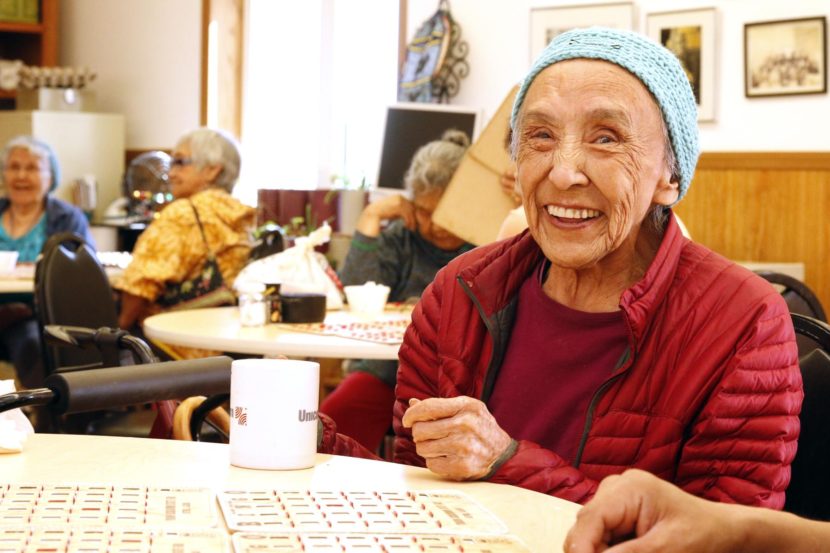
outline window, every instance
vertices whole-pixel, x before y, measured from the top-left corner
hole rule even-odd
[[[236,194],[247,203],[255,204],[257,188],[314,188],[328,185],[333,176],[343,177],[355,185],[365,178],[372,183],[377,171],[386,106],[395,101],[398,69],[398,2],[383,0],[309,0],[287,4],[270,0],[248,0],[245,25],[246,33],[241,140],[244,154],[241,181]]]

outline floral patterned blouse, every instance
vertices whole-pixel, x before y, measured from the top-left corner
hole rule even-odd
[[[222,189],[211,188],[191,196],[189,203],[186,199],[177,200],[167,206],[139,237],[134,248],[132,261],[114,287],[118,289],[154,302],[160,297],[168,283],[180,283],[197,276],[205,263],[208,253],[196,222],[190,201],[197,210],[210,248],[216,256],[225,283],[230,286],[236,276],[248,260],[251,246],[250,234],[255,222],[255,210],[239,202]]]

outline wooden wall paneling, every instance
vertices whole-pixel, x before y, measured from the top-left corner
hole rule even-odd
[[[803,262],[805,266],[805,283],[817,293],[826,308],[830,306],[830,226],[827,215],[830,204],[830,153],[755,153],[743,155],[738,153],[719,153],[703,155],[688,195],[677,207],[677,212],[689,229],[693,239],[733,260],[780,262]]]

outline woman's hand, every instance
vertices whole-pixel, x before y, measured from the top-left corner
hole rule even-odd
[[[385,220],[402,219],[406,227],[411,230],[414,230],[416,226],[415,211],[414,205],[407,199],[401,195],[393,195],[378,200],[365,207],[358,220],[356,227],[357,230],[366,236],[375,237],[380,234],[381,222]]]
[[[455,480],[468,480],[481,478],[488,474],[494,464],[512,443],[512,439],[497,423],[482,401],[465,396],[450,398],[431,398],[421,401],[411,398],[410,405],[402,419],[403,426],[411,429],[417,453],[426,460],[427,468],[444,477]]]
[[[566,538],[564,550],[568,553],[723,553],[742,551],[743,540],[735,507],[704,500],[691,495],[649,473],[638,470],[629,470],[621,475],[610,476],[602,481],[594,498],[578,513],[576,522]]]
[[[515,165],[511,165],[500,177],[500,183],[503,191],[514,203],[516,207],[521,204],[521,198],[517,184],[517,170]]]

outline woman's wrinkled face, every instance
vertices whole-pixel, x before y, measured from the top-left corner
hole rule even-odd
[[[181,144],[173,151],[169,176],[169,182],[171,186],[171,192],[176,199],[187,198],[209,187],[221,171],[221,166],[213,166],[197,167],[191,156],[191,147],[187,144]]]
[[[634,76],[614,64],[595,60],[578,59],[556,63],[540,73],[529,87],[518,121],[517,173],[530,231],[548,259],[560,267],[582,269],[601,263],[631,264],[642,221],[652,204],[671,205],[677,198],[677,184],[670,182],[670,170],[665,160],[665,140],[660,110],[643,84]]]
[[[3,179],[9,200],[13,204],[21,205],[42,202],[50,187],[51,181],[51,172],[48,161],[24,148],[14,148],[9,152],[7,160],[3,168]]]
[[[434,222],[432,216],[443,194],[443,190],[435,190],[428,192],[415,195],[413,201],[418,232],[426,240],[438,248],[447,251],[452,251],[458,249],[465,243],[464,240],[458,237]]]

